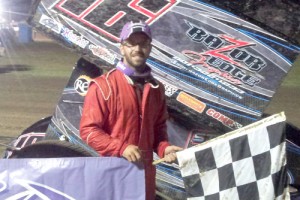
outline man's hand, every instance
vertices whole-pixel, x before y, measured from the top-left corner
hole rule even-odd
[[[183,148],[176,146],[173,145],[171,146],[166,147],[164,154],[164,162],[171,163],[175,161],[176,161],[177,157],[175,152],[183,150]]]
[[[132,162],[136,162],[141,161],[142,157],[142,154],[138,147],[134,145],[131,145],[127,146],[122,155],[124,157],[129,161]]]

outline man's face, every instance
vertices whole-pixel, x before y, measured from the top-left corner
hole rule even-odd
[[[134,33],[126,40],[121,44],[120,50],[123,56],[124,62],[126,64],[132,67],[133,67],[138,71],[143,69],[145,65],[146,61],[146,60],[149,56],[151,51],[151,41],[149,37],[143,33],[139,32],[138,33]]]

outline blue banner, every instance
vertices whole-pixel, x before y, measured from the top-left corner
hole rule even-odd
[[[27,199],[34,200],[76,200],[97,200],[101,199],[126,200],[145,200],[145,179],[143,167],[129,162],[125,159],[112,157],[90,157],[88,158],[57,158],[35,159],[4,159],[0,160],[0,199],[15,200]]]

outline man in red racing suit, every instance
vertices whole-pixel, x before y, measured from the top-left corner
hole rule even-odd
[[[114,156],[123,157],[132,162],[143,162],[145,170],[146,190],[146,200],[153,200],[155,197],[155,166],[152,165],[154,151],[167,162],[172,162],[176,160],[176,156],[175,152],[182,149],[179,147],[170,145],[168,141],[166,129],[167,111],[163,85],[152,77],[150,67],[146,65],[146,60],[149,56],[151,51],[151,32],[149,26],[142,22],[137,23],[129,22],[123,27],[120,38],[121,42],[120,50],[123,58],[114,69],[92,81],[85,99],[80,126],[80,135],[83,140],[103,156]]]

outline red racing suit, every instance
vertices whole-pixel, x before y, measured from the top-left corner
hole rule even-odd
[[[122,156],[124,150],[130,144],[138,146],[142,153],[145,170],[146,190],[146,200],[153,200],[155,196],[155,166],[152,165],[153,157],[153,150],[162,158],[164,155],[165,148],[170,145],[168,142],[166,129],[167,111],[163,85],[157,81],[155,85],[146,82],[140,99],[135,87],[130,78],[118,70],[112,70],[106,74],[99,77],[92,81],[85,99],[82,116],[80,124],[80,135],[83,140],[103,156]]]

